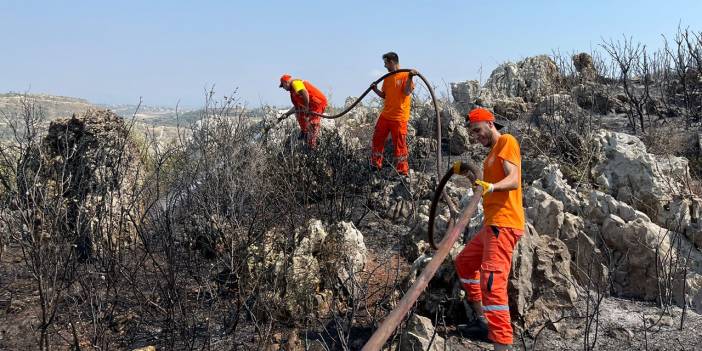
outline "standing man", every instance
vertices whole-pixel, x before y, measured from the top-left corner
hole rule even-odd
[[[309,147],[313,149],[316,147],[317,139],[320,129],[321,116],[315,114],[322,114],[327,106],[327,99],[321,91],[309,82],[299,79],[293,79],[289,74],[284,74],[280,79],[280,87],[289,92],[293,106],[290,110],[284,113],[279,119],[283,119],[295,113],[301,130],[299,140],[305,139]]]
[[[476,108],[471,111],[468,116],[471,135],[490,151],[483,163],[484,174],[482,180],[476,180],[476,185],[481,185],[483,193],[484,225],[480,231],[465,247],[455,260],[455,266],[463,287],[468,296],[468,301],[479,319],[475,325],[461,330],[468,336],[491,339],[495,350],[508,350],[513,341],[513,336],[508,301],[508,282],[511,266],[513,249],[524,231],[525,217],[522,201],[521,174],[521,158],[519,144],[511,134],[501,134],[498,130],[503,127],[496,122],[493,114],[486,109]]]
[[[384,148],[387,135],[391,135],[394,148],[395,167],[398,173],[407,177],[409,171],[408,156],[408,149],[406,140],[407,130],[407,125],[410,116],[411,100],[411,94],[414,88],[412,77],[418,74],[416,70],[409,72],[403,72],[388,76],[383,81],[382,89],[379,90],[375,84],[370,87],[380,98],[384,99],[383,109],[377,121],[372,139],[372,146],[371,165],[380,170],[382,166]],[[385,68],[391,73],[400,69],[398,54],[392,52],[388,52],[382,56]]]

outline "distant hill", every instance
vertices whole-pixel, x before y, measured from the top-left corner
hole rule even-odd
[[[121,116],[125,118],[131,118],[136,114],[137,121],[156,126],[161,125],[176,125],[176,109],[171,107],[153,106],[125,104],[113,105],[98,104],[92,103],[85,99],[72,97],[59,96],[42,94],[4,93],[6,94],[0,94],[0,116],[4,115],[9,116],[18,113],[22,110],[22,100],[24,99],[32,102],[37,106],[41,108],[49,120],[61,117],[69,117],[74,113],[78,114],[83,112],[90,108],[94,108],[109,109]],[[200,116],[197,110],[180,108],[178,111],[178,119],[182,122],[191,122]]]
[[[137,105],[105,105],[92,103],[85,99],[79,98],[42,94],[0,93],[0,140],[5,140],[10,137],[11,131],[6,123],[8,119],[13,119],[21,114],[25,104],[32,104],[43,112],[47,122],[59,118],[65,118],[75,114],[81,114],[90,108],[109,109],[126,119],[131,119],[136,114],[135,132],[144,131],[148,128],[157,128],[156,134],[166,139],[173,137],[178,119],[184,126],[189,121],[193,121],[200,115],[190,110],[178,111],[180,117],[176,120],[176,110],[172,108],[146,106],[140,105],[137,112]],[[46,128],[48,123],[39,127]]]
[[[8,118],[20,115],[23,109],[23,103],[30,103],[42,110],[46,117],[46,122],[59,118],[65,118],[75,114],[80,114],[91,108],[108,109],[127,120],[131,120],[134,116],[136,121],[135,132],[142,132],[150,130],[160,139],[166,140],[171,139],[177,134],[177,126],[186,127],[202,118],[205,112],[201,109],[189,109],[170,107],[127,104],[111,105],[91,103],[86,99],[45,94],[0,93],[0,140],[5,140],[10,137],[11,132],[6,123]],[[246,118],[256,118],[264,113],[261,109],[246,110],[244,112]],[[226,112],[238,115],[242,111],[235,108]],[[40,127],[48,128],[48,123]]]
[[[38,106],[42,108],[49,119],[54,119],[60,117],[66,117],[70,116],[74,113],[80,113],[85,111],[89,108],[97,106],[84,99],[69,97],[48,95],[46,94],[31,94],[8,93],[4,94],[0,94],[0,115],[11,115],[19,112],[23,109],[22,104],[22,99],[30,99]]]
[[[117,105],[97,105],[101,108],[109,109],[125,119],[130,119],[134,116],[137,121],[153,126],[174,126],[179,123],[186,124],[199,118],[199,110],[179,108],[172,107],[154,106],[126,104],[121,104]]]
[[[69,117],[74,114],[81,114],[90,108],[109,109],[129,121],[134,117],[136,122],[134,129],[138,133],[149,131],[161,140],[168,140],[174,138],[177,134],[177,127],[187,127],[201,119],[206,113],[201,109],[189,109],[170,107],[127,104],[109,105],[92,103],[85,99],[79,98],[41,94],[4,93],[0,95],[0,140],[5,140],[10,137],[10,130],[6,124],[6,118],[21,114],[23,107],[23,100],[41,108],[49,121],[59,118]],[[277,111],[277,108],[269,107],[261,107],[249,109],[239,106],[223,111],[219,111],[215,114],[224,113],[233,116],[242,116],[248,119],[257,120],[264,116],[277,117],[278,113],[271,114],[271,111]],[[48,123],[42,127],[49,127]],[[212,110],[207,113],[212,115]]]

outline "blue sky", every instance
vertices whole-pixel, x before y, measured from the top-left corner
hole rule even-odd
[[[2,33],[0,57],[0,92],[15,91],[81,97],[96,103],[136,103],[142,95],[145,104],[173,106],[179,101],[182,106],[196,107],[202,104],[205,88],[214,84],[218,96],[227,95],[238,87],[238,94],[250,107],[264,103],[285,105],[289,99],[277,85],[279,75],[286,73],[309,80],[332,96],[332,102],[339,104],[349,95],[357,95],[384,71],[381,55],[391,50],[399,53],[402,66],[417,68],[445,92],[448,82],[480,78],[480,68],[484,80],[499,63],[557,50],[566,53],[595,49],[603,38],[620,38],[624,34],[653,47],[662,46],[661,34],[673,35],[679,23],[697,31],[702,31],[702,1],[362,1],[110,1],[64,1],[0,0],[0,29]]]

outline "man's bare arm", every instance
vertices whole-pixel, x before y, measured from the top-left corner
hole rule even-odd
[[[302,98],[303,99],[305,112],[309,112],[310,108],[310,99],[308,91],[305,89],[303,89],[298,92],[298,93]]]
[[[409,72],[407,80],[405,83],[403,93],[407,96],[411,94],[414,88],[414,85],[412,81],[413,76],[419,73],[415,70],[413,70]]]
[[[493,192],[504,191],[509,191],[517,189],[519,185],[519,173],[520,171],[518,166],[506,160],[502,160],[503,169],[506,175],[503,179],[498,182],[493,184]]]
[[[377,84],[373,84],[372,83],[371,88],[379,97],[384,99],[385,97],[385,93],[377,88]]]

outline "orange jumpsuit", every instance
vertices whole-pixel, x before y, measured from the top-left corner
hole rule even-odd
[[[382,90],[385,95],[384,107],[377,121],[372,139],[372,147],[371,164],[379,169],[382,168],[383,156],[385,144],[388,134],[391,136],[394,147],[394,152],[395,164],[397,171],[401,174],[407,175],[409,171],[408,156],[408,148],[406,140],[407,130],[407,125],[410,115],[411,99],[411,95],[404,95],[404,88],[407,83],[409,74],[408,72],[402,72],[386,77],[383,81]]]
[[[306,114],[301,112],[297,112],[296,117],[301,130],[305,134],[307,143],[311,148],[315,148],[320,128],[321,117],[313,114]],[[327,100],[322,92],[308,81],[302,81],[304,88],[308,93],[309,97],[309,105],[310,111],[322,114],[327,106]],[[291,101],[296,109],[301,110],[305,108],[304,101],[301,94],[292,87],[290,90]]]
[[[523,233],[525,220],[522,202],[521,175],[521,157],[517,140],[509,134],[502,134],[483,163],[485,182],[496,183],[505,178],[502,162],[509,162],[517,166],[519,172],[519,188],[508,192],[495,192],[486,194],[483,199],[485,219],[483,228],[465,247],[455,260],[456,269],[469,301],[481,301],[488,326],[488,338],[497,343],[512,345],[513,336],[508,303],[508,283],[514,247]]]

